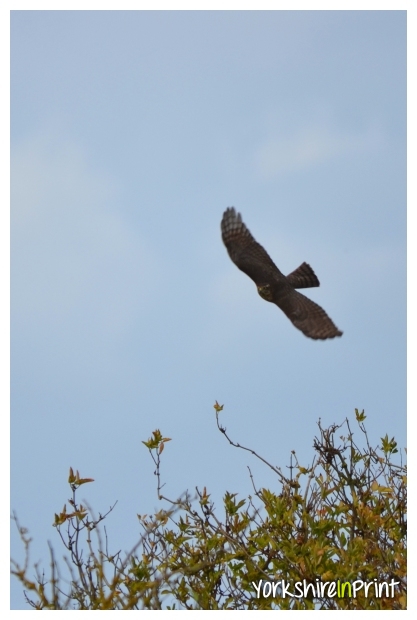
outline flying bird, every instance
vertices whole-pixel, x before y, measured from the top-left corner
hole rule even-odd
[[[241,271],[245,273],[255,282],[259,295],[264,299],[277,305],[304,335],[313,339],[327,339],[341,336],[343,332],[338,329],[323,309],[317,304],[296,290],[301,288],[318,287],[320,283],[312,268],[304,262],[290,274],[286,276],[279,270],[263,247],[256,241],[244,223],[240,214],[235,211],[234,207],[228,207],[224,213],[221,223],[222,238],[231,259]]]

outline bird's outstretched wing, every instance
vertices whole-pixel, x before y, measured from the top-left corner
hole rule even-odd
[[[284,276],[279,270],[263,247],[257,242],[243,222],[240,214],[237,213],[233,207],[228,207],[224,213],[221,223],[222,238],[231,259],[236,265],[241,270],[245,273],[257,284],[264,282],[265,278],[270,279],[272,274]]]
[[[302,294],[294,290],[284,297],[280,296],[279,300],[274,302],[286,315],[290,319],[294,326],[303,332],[303,334],[313,339],[318,339],[322,340],[341,336],[343,332],[338,329],[324,310],[317,304]]]

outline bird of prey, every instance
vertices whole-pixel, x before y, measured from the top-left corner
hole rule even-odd
[[[235,211],[234,207],[228,207],[224,213],[221,223],[222,238],[230,257],[239,269],[245,273],[255,282],[259,295],[264,299],[277,305],[304,335],[313,339],[326,339],[340,336],[344,333],[339,330],[321,307],[294,289],[316,287],[320,285],[319,281],[312,268],[305,262],[287,276],[282,274],[263,247],[257,243],[243,222],[240,214]]]

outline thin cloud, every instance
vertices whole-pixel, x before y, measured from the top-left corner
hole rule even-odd
[[[325,126],[313,126],[290,136],[275,136],[267,140],[257,148],[255,155],[255,170],[262,179],[269,179],[283,174],[305,169],[325,163],[331,159],[350,153],[371,151],[382,144],[382,133],[374,126],[361,133],[348,133],[336,132]]]
[[[16,321],[20,328],[32,330],[46,324],[50,327],[79,324],[81,330],[117,335],[125,332],[139,316],[149,294],[151,272],[157,270],[158,262],[140,237],[124,218],[119,206],[120,198],[116,183],[92,167],[80,145],[36,135],[13,150],[12,199],[12,297]],[[147,290],[147,295],[140,295],[139,290]]]

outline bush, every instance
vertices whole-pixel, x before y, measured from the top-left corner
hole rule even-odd
[[[91,508],[78,504],[77,491],[80,486],[93,481],[70,470],[69,481],[72,494],[67,508],[56,514],[54,524],[68,553],[65,564],[70,578],[65,583],[51,547],[51,572],[47,581],[36,565],[34,578],[29,575],[29,539],[27,531],[16,522],[27,554],[24,566],[12,562],[12,572],[24,586],[27,603],[37,609],[336,609],[406,609],[406,466],[393,461],[398,452],[396,441],[385,436],[376,448],[371,447],[364,424],[365,414],[356,410],[356,420],[363,446],[356,442],[348,420],[325,429],[318,423],[319,434],[314,440],[315,455],[310,466],[302,466],[293,451],[290,457],[289,476],[252,450],[232,441],[218,419],[223,407],[215,403],[217,426],[232,446],[249,451],[277,474],[280,493],[257,487],[250,472],[254,493],[246,499],[239,499],[236,493],[225,492],[224,515],[219,516],[205,487],[192,498],[188,493],[174,501],[161,494],[161,456],[168,439],[156,430],[145,444],[155,463],[159,498],[167,506],[152,516],[138,516],[143,534],[131,552],[122,557],[120,552],[111,555],[100,525],[113,509],[96,518]]]

